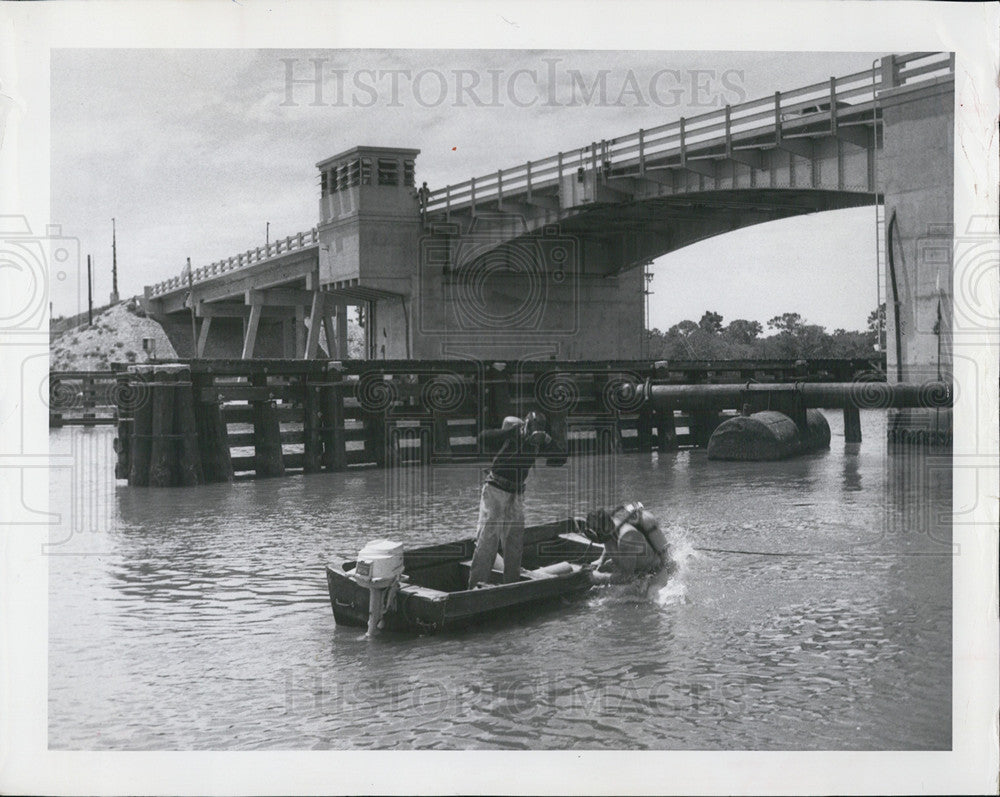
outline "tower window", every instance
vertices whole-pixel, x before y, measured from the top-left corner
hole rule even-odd
[[[378,185],[399,185],[398,163],[395,159],[378,158]]]

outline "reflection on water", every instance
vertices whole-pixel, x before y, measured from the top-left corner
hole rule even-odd
[[[331,748],[648,749],[941,749],[950,747],[951,641],[950,463],[946,456],[886,448],[882,415],[863,412],[864,443],[844,445],[839,414],[830,413],[832,450],[780,463],[709,463],[701,451],[572,462],[565,468],[539,468],[529,483],[526,510],[529,522],[582,511],[614,481],[617,497],[642,500],[667,526],[683,566],[674,580],[638,595],[607,589],[484,629],[440,636],[363,638],[360,629],[335,628],[325,590],[323,562],[387,532],[411,545],[473,535],[480,466],[371,470],[169,490],[116,487],[99,468],[70,468],[53,474],[52,505],[64,518],[52,534],[50,605],[50,745],[62,749],[324,749]],[[53,454],[110,447],[112,431],[65,428],[51,435]]]

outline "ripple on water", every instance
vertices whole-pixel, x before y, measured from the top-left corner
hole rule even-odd
[[[328,558],[357,550],[369,537],[390,534],[414,545],[473,535],[480,467],[408,471],[402,495],[387,493],[386,472],[365,470],[157,492],[94,484],[93,498],[107,523],[64,544],[87,544],[98,556],[50,557],[49,729],[51,747],[87,749],[945,749],[951,746],[951,572],[947,530],[936,525],[950,505],[949,482],[912,473],[922,463],[885,457],[880,415],[864,413],[866,444],[783,463],[709,463],[702,452],[616,457],[617,496],[642,500],[667,526],[680,568],[671,580],[640,593],[605,589],[493,627],[434,637],[364,637],[361,629],[335,628],[325,592],[323,565]],[[529,522],[580,510],[588,499],[567,490],[568,468],[539,468],[525,503]],[[73,493],[54,471],[53,511]],[[52,434],[53,453],[72,443],[63,429]]]

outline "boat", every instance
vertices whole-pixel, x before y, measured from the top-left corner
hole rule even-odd
[[[502,570],[495,566],[490,575],[490,586],[468,589],[471,561],[475,546],[473,538],[404,550],[402,573],[379,623],[381,630],[432,633],[472,626],[518,613],[523,610],[587,591],[592,586],[585,565],[597,561],[604,547],[583,535],[584,520],[569,518],[565,520],[525,527],[521,574],[518,581],[504,584]],[[330,599],[336,625],[365,627],[369,621],[370,590],[356,571],[358,559],[344,559],[327,564],[326,571]]]

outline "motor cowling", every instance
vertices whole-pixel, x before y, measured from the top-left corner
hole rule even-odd
[[[388,540],[377,540],[366,544],[358,554],[353,577],[357,583],[369,590],[369,603],[368,636],[374,635],[381,626],[382,617],[399,586],[399,579],[404,569],[403,544]]]
[[[388,586],[404,572],[403,544],[383,539],[367,543],[359,553],[355,568],[354,578],[358,583],[370,588],[383,588]]]

